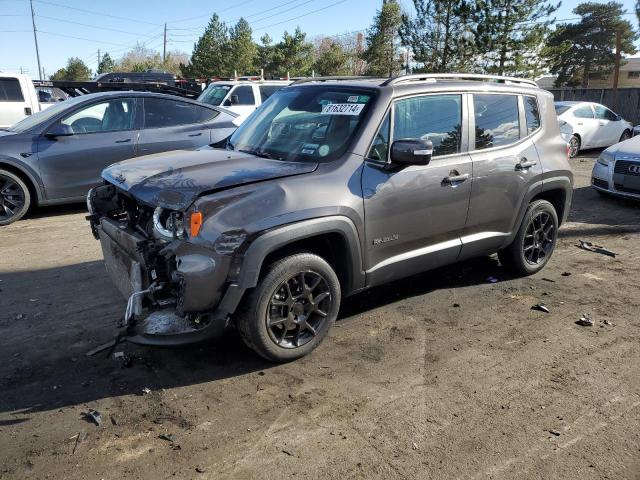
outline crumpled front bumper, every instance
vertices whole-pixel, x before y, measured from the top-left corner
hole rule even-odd
[[[133,315],[132,322],[125,318],[127,340],[137,343],[155,345],[179,345],[211,339],[222,334],[229,325],[229,315],[235,311],[243,292],[235,286],[227,284],[228,258],[220,258],[211,250],[187,242],[175,241],[155,253],[151,256],[151,241],[136,232],[130,231],[113,220],[102,218],[96,228],[103,252],[106,268],[112,280],[124,297],[130,299]],[[175,265],[172,269],[165,268],[167,264]],[[135,293],[150,290],[142,295]]]

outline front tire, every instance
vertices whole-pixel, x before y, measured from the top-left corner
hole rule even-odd
[[[29,189],[22,179],[11,172],[0,169],[0,226],[6,226],[22,218],[27,212],[31,203],[31,199]]]
[[[236,319],[236,326],[245,343],[265,359],[276,362],[285,362],[299,358],[309,353],[319,345],[326,336],[336,319],[340,307],[341,291],[339,281],[335,272],[323,258],[310,253],[299,253],[284,258],[275,262],[268,267],[267,273],[243,301]]]
[[[528,207],[516,236],[511,244],[506,248],[498,253],[499,260],[505,268],[519,275],[530,275],[538,272],[547,264],[554,250],[556,243],[559,223],[556,211],[552,204],[545,200],[535,200]]]
[[[575,158],[578,154],[580,150],[581,146],[581,142],[580,138],[576,135],[572,135],[572,136],[569,141],[569,157],[571,158]]]

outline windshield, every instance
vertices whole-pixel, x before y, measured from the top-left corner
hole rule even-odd
[[[565,112],[571,108],[571,106],[563,105],[557,105],[556,103],[555,107],[556,113],[558,116],[563,114]]]
[[[229,147],[239,151],[243,151],[262,156],[290,161],[328,161],[336,159],[345,152],[367,113],[374,97],[375,90],[322,85],[317,86],[289,87],[275,93],[239,127],[230,139]]]
[[[33,128],[34,127],[46,122],[60,113],[70,108],[83,100],[82,96],[66,100],[51,106],[42,111],[33,114],[18,122],[6,130],[18,133],[22,133]]]
[[[223,100],[231,88],[231,85],[211,84],[197,99],[198,101],[212,105],[216,106],[220,106]]]

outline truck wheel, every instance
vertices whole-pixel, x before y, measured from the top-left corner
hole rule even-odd
[[[267,273],[243,301],[236,317],[236,325],[241,336],[247,345],[267,360],[278,362],[291,361],[307,354],[320,344],[335,321],[339,310],[341,295],[339,280],[330,265],[319,256],[308,253],[299,253],[280,259],[268,267]]]
[[[537,200],[529,204],[521,225],[512,243],[506,248],[498,253],[499,260],[504,267],[519,275],[531,275],[541,270],[550,259],[556,244],[559,223],[556,211],[552,204],[545,200]]]
[[[18,220],[24,216],[28,210],[31,202],[30,193],[28,188],[24,182],[17,176],[11,172],[0,169],[0,226],[8,225]]]

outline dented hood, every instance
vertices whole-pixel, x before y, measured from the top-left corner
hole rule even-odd
[[[185,210],[198,196],[235,186],[312,172],[317,168],[317,163],[302,163],[267,159],[243,153],[206,147],[198,150],[179,150],[136,158],[111,165],[102,172],[102,177],[119,188],[128,192],[142,202],[151,206],[159,206],[175,210]]]

